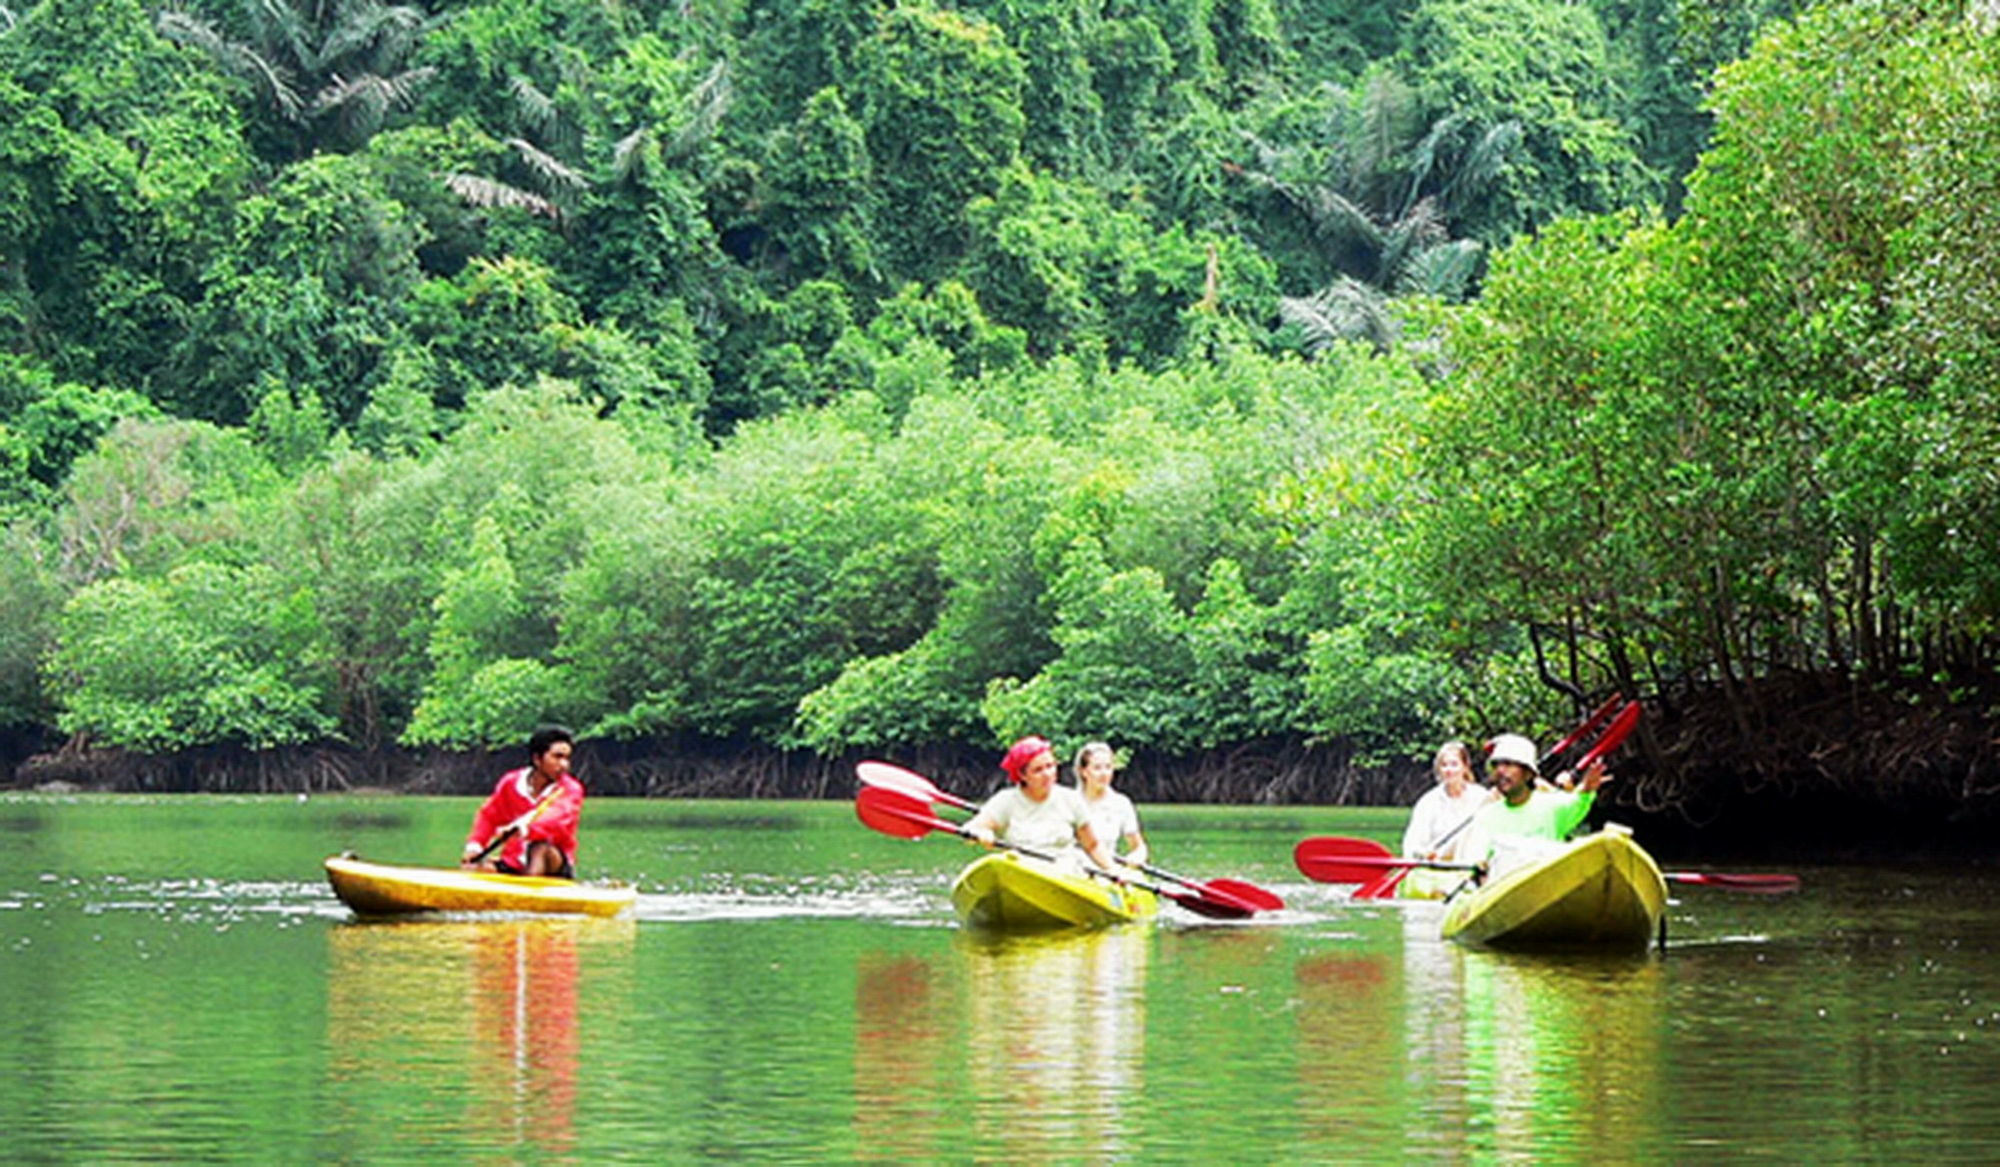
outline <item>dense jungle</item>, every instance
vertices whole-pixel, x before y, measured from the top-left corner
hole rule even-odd
[[[855,758],[885,755],[975,784],[1017,733],[1117,743],[1140,801],[1395,802],[1415,797],[1438,741],[1519,729],[1547,742],[1614,691],[1648,702],[1607,794],[1615,813],[1721,847],[1946,845],[1983,838],[1997,808],[2000,599],[2000,90],[2000,7],[1991,0],[964,0],[175,0],[7,0],[0,17],[0,736],[11,783],[156,790],[475,789],[545,720],[578,729],[580,773],[602,794],[844,796]]]

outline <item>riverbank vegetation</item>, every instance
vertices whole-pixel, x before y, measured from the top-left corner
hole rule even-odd
[[[1519,728],[1548,735],[1614,688],[1652,703],[1618,797],[1634,810],[1713,820],[1746,788],[1984,814],[1989,787],[2000,533],[1993,270],[2000,174],[1995,12],[1989,3],[1388,0],[1327,9],[1275,0],[855,5],[831,0],[645,6],[522,0],[416,5],[45,0],[0,10],[0,432],[8,554],[0,558],[0,719],[45,750],[18,779],[121,771],[201,788],[326,784],[454,773],[555,718],[596,741],[608,786],[640,793],[811,793],[851,757],[878,752],[970,769],[1014,733],[1106,737],[1135,752],[1145,797],[1284,800],[1402,798],[1437,739]]]

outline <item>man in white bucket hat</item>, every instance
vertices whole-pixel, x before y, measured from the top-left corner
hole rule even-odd
[[[1489,785],[1501,796],[1475,813],[1459,851],[1459,858],[1484,865],[1489,876],[1527,861],[1562,841],[1583,822],[1595,800],[1595,792],[1609,777],[1600,758],[1581,775],[1573,792],[1539,783],[1539,756],[1534,743],[1521,734],[1501,734],[1492,741],[1488,756]]]

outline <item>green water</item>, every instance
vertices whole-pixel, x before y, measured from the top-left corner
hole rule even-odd
[[[2000,1134],[2000,968],[1993,871],[1805,868],[1802,894],[1763,898],[1677,887],[1667,951],[1643,958],[1511,957],[1438,942],[1438,904],[1355,901],[1295,874],[1289,850],[1305,834],[1394,834],[1400,811],[1145,808],[1158,863],[1191,874],[1248,878],[1288,898],[1287,911],[1224,925],[1168,908],[1157,926],[1035,941],[983,940],[952,925],[945,890],[970,850],[950,838],[894,841],[860,827],[847,804],[592,801],[585,814],[585,874],[633,879],[643,894],[631,918],[358,923],[329,893],[318,861],[345,848],[376,859],[439,863],[453,858],[474,804],[463,799],[0,796],[0,1125],[9,1162],[1175,1162],[1992,1161]]]

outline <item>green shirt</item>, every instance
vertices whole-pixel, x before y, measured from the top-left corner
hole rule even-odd
[[[1526,801],[1518,806],[1509,805],[1504,799],[1483,806],[1474,816],[1459,854],[1460,859],[1481,863],[1490,861],[1496,841],[1505,839],[1560,843],[1586,818],[1595,798],[1594,793],[1580,793],[1537,787]]]

